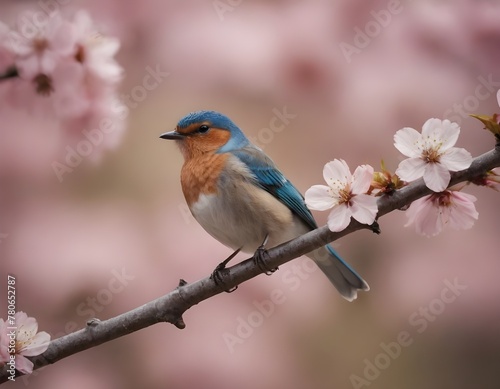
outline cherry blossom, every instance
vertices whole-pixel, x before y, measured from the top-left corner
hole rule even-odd
[[[430,119],[424,123],[421,133],[412,128],[403,128],[394,135],[395,146],[400,152],[409,158],[400,163],[396,173],[402,180],[409,182],[422,177],[427,187],[436,192],[440,192],[446,189],[449,184],[451,177],[450,171],[460,171],[468,168],[472,162],[472,156],[466,149],[453,147],[457,141],[460,131],[459,125],[448,120]]]
[[[0,37],[4,38],[0,44],[0,65],[4,65],[0,71],[5,81],[0,81],[0,96],[5,102],[8,110],[26,111],[35,120],[53,118],[55,127],[61,130],[61,145],[67,146],[62,153],[66,153],[67,147],[76,147],[81,141],[88,142],[89,133],[92,133],[92,150],[84,155],[95,161],[99,160],[103,149],[115,147],[120,139],[126,124],[127,111],[119,101],[118,94],[118,87],[123,75],[123,69],[116,61],[115,56],[121,44],[116,38],[106,36],[99,32],[87,11],[78,11],[71,17],[64,17],[58,12],[54,12],[28,31],[23,28],[22,21],[33,18],[20,17],[17,29],[10,30],[6,25],[0,25]],[[14,69],[15,76],[9,76],[10,69]]]
[[[474,202],[477,200],[475,196],[455,190],[448,190],[425,196],[413,202],[406,212],[408,219],[406,226],[414,225],[418,234],[429,236],[434,236],[440,233],[445,225],[448,224],[453,228],[458,230],[463,229],[470,229],[478,218],[478,213],[475,208]]]
[[[328,225],[331,231],[341,231],[347,227],[352,217],[362,224],[372,224],[375,220],[378,211],[376,198],[365,193],[369,190],[372,180],[374,171],[372,167],[368,165],[363,165],[356,168],[354,174],[351,174],[348,166],[344,160],[339,160],[335,159],[325,165],[323,172],[324,178],[328,185],[315,185],[308,189],[305,194],[305,201],[309,208],[313,210],[326,210],[333,207],[328,218]]]
[[[50,77],[60,61],[73,54],[75,43],[75,39],[74,29],[70,22],[63,20],[59,13],[53,13],[47,17],[46,22],[38,26],[35,32],[28,37],[22,34],[22,25],[19,26],[19,31],[11,31],[9,34],[9,41],[13,51],[17,57],[15,63],[21,77],[27,80],[37,83],[36,79],[42,76],[47,78],[46,82],[50,82]],[[25,20],[25,18],[20,18],[20,20]]]
[[[29,317],[24,312],[20,311],[15,313],[12,326],[15,327],[15,368],[19,371],[25,374],[32,374],[34,364],[26,357],[30,357],[38,355],[42,353],[48,348],[50,340],[50,336],[46,331],[38,332],[38,324],[35,318]],[[5,363],[10,359],[9,348],[8,325],[4,320],[0,319],[0,363]]]
[[[120,81],[122,74],[122,68],[117,63],[114,58],[120,47],[120,43],[118,39],[102,35],[96,28],[89,14],[84,11],[79,11],[73,16],[73,21],[75,32],[76,48],[75,59],[91,74],[108,83],[114,83]]]

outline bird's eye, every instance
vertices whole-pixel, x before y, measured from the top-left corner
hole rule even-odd
[[[208,125],[201,125],[198,130],[199,133],[204,133],[208,132],[209,128],[210,129]]]

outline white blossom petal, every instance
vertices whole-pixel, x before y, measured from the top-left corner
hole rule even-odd
[[[440,163],[444,166],[451,171],[460,171],[469,168],[471,164],[473,159],[471,154],[466,150],[462,148],[451,148],[441,155],[440,159]]]
[[[442,124],[442,120],[435,118],[429,118],[423,125],[421,134],[423,138],[428,138],[432,136],[434,134],[436,130],[440,128]]]
[[[343,183],[350,183],[352,178],[349,168],[347,164],[344,160],[335,159],[335,160],[328,162],[324,167],[323,172],[323,176],[327,184],[331,186],[330,184],[334,181],[340,181]]]
[[[330,187],[323,185],[314,185],[305,192],[305,202],[309,209],[314,210],[322,211],[327,210],[331,208],[339,202],[332,196],[332,192]]]
[[[100,38],[99,43],[87,47],[87,52],[88,58],[87,65],[90,71],[107,82],[116,82],[120,80],[123,74],[123,69],[113,58],[117,51],[119,50],[120,44],[119,40],[113,38],[107,37],[105,38]]]
[[[445,190],[449,184],[451,177],[450,172],[442,165],[438,163],[428,163],[425,167],[425,171],[423,177],[425,183],[427,187],[435,192],[441,192]]]
[[[355,195],[361,194],[367,192],[371,184],[373,178],[374,170],[370,165],[362,165],[357,167],[353,175],[351,189],[351,193]]]
[[[17,370],[24,374],[30,374],[33,372],[33,368],[34,364],[28,359],[22,355],[16,354],[15,365]]]
[[[18,311],[20,312],[16,312],[14,316],[17,327],[17,334],[16,336],[17,340],[23,341],[31,337],[30,333],[31,334],[35,335],[38,329],[38,324],[35,318],[31,317],[28,317],[26,313],[22,311]]]
[[[377,200],[374,196],[372,196],[365,194],[359,194],[351,199],[351,207],[352,217],[362,224],[366,224],[371,225],[375,220],[378,211]]]
[[[406,212],[406,216],[408,217],[408,221],[405,227],[414,224],[417,233],[427,236],[434,236],[441,232],[442,228],[442,225],[438,209],[433,204],[431,197],[433,195],[428,195],[417,200],[412,203]]]
[[[421,151],[418,146],[419,143],[422,137],[420,133],[413,128],[405,127],[404,129],[398,130],[394,136],[394,144],[397,149],[403,154],[408,157],[413,158],[419,157],[421,155]]]
[[[43,331],[36,334],[30,342],[24,348],[20,350],[20,354],[27,356],[35,356],[41,354],[46,351],[50,343],[51,336],[47,332]]]
[[[408,158],[408,159],[401,161],[395,173],[401,178],[399,179],[409,182],[413,181],[423,176],[425,172],[426,163],[423,159],[419,158]]]
[[[422,131],[422,136],[425,143],[429,148],[437,148],[444,151],[453,146],[456,142],[460,133],[460,129],[457,123],[453,123],[448,120],[443,121],[439,119],[434,118],[426,121],[423,126]]]
[[[447,120],[443,120],[438,134],[440,139],[440,150],[445,151],[449,149],[455,145],[458,139],[460,132],[460,128],[457,123]]]
[[[72,54],[75,50],[76,30],[75,26],[67,21],[63,21],[56,28],[52,36],[50,37],[52,45],[57,48],[57,52],[62,56],[67,56]]]
[[[330,230],[334,232],[338,232],[344,230],[349,224],[351,216],[351,211],[346,204],[339,204],[334,207],[330,213],[328,217],[328,221],[327,223]]]
[[[466,193],[462,193],[455,191],[451,191],[451,205],[447,208],[451,209],[449,217],[450,224],[453,228],[458,229],[469,229],[473,226],[479,215],[475,207],[474,202],[478,199],[474,196]]]

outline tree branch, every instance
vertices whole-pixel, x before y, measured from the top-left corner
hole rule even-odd
[[[14,66],[10,66],[2,75],[0,72],[0,81],[12,78],[18,77],[19,75],[17,68]]]
[[[61,359],[139,330],[160,322],[170,322],[180,329],[186,327],[182,318],[183,313],[193,306],[211,297],[251,279],[264,272],[251,258],[237,264],[223,270],[221,283],[216,284],[210,276],[189,284],[181,280],[178,287],[168,294],[123,314],[104,321],[96,319],[90,320],[85,328],[57,339],[52,340],[48,348],[43,354],[31,358],[35,369],[54,363]],[[275,268],[291,260],[358,230],[368,227],[353,220],[344,231],[334,233],[324,226],[288,242],[263,252],[267,268]],[[417,199],[432,193],[420,179],[390,195],[384,195],[378,199],[379,217],[408,205]],[[452,174],[450,186],[461,182],[470,181],[488,171],[500,166],[500,147],[497,143],[496,148],[474,159],[469,169]],[[0,383],[8,381],[7,365],[0,369]],[[16,371],[17,377],[22,374]]]

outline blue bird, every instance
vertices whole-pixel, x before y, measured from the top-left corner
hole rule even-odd
[[[160,138],[175,140],[185,158],[181,173],[182,191],[193,216],[210,235],[228,247],[253,254],[265,241],[268,247],[276,246],[317,228],[317,225],[301,194],[261,149],[251,143],[237,125],[223,114],[213,111],[198,111],[189,114],[179,121],[174,131],[162,134]],[[356,298],[358,290],[369,291],[369,286],[336,252],[329,244],[306,255],[315,262],[345,299],[351,301]]]

